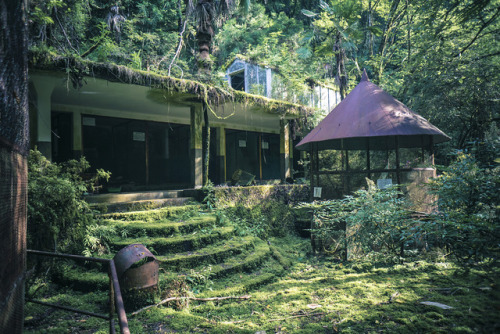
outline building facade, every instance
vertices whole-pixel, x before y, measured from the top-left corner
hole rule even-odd
[[[29,86],[30,96],[31,146],[36,147],[52,161],[61,162],[84,155],[94,169],[101,168],[112,172],[110,184],[129,189],[178,189],[202,186],[206,123],[210,126],[209,179],[216,184],[229,182],[238,169],[254,175],[256,181],[292,179],[294,161],[291,122],[313,110],[301,105],[233,91],[229,92],[192,81],[176,79],[128,69],[124,67],[56,58],[49,61],[31,61]],[[208,109],[205,116],[203,106]]]

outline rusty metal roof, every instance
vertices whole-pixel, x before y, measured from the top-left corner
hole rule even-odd
[[[367,149],[374,150],[390,150],[395,148],[396,136],[398,139],[400,148],[428,147],[431,143],[439,143],[451,140],[448,136],[421,116],[411,110],[406,106],[376,85],[369,81],[367,74],[365,69],[359,84],[295,147],[300,150],[310,150],[312,142],[317,144],[319,150],[330,149],[363,150]]]

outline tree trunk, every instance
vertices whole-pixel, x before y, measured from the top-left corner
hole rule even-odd
[[[198,48],[198,54],[197,58],[198,66],[198,71],[200,75],[205,76],[205,79],[209,80],[211,70],[212,62],[210,58],[210,51],[213,35],[214,37],[213,18],[215,7],[214,0],[199,0],[197,6],[196,11],[198,18],[197,34],[196,36]]]
[[[2,261],[0,261],[0,279],[2,283],[0,287],[0,333],[22,333],[23,325],[24,294],[26,258],[27,160],[29,137],[28,131],[27,38],[26,11],[28,5],[26,0],[16,1],[0,1],[0,81],[0,104],[2,109],[0,117],[0,243],[2,247]]]
[[[342,45],[342,38],[340,34],[341,33],[337,33],[336,40],[333,50],[335,54],[336,64],[336,70],[337,74],[336,77],[339,85],[339,89],[341,97],[341,100],[343,100],[347,94],[347,74],[345,68],[345,61],[346,55]]]

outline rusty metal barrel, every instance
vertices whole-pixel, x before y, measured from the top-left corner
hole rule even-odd
[[[126,290],[152,290],[156,289],[158,282],[159,264],[155,256],[142,244],[132,244],[123,248],[115,255],[114,260],[121,289]]]

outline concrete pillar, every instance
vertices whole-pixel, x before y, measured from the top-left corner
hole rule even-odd
[[[217,178],[216,182],[220,183],[224,183],[226,180],[226,146],[225,127],[216,127],[216,159],[215,164],[217,172]]]
[[[33,85],[36,91],[37,100],[36,103],[36,124],[33,128],[36,132],[34,136],[36,142],[31,145],[36,146],[41,153],[50,160],[52,159],[52,144],[51,113],[51,97],[55,84],[55,80],[49,77],[33,76]]]
[[[202,112],[202,108],[201,104],[196,106],[192,106],[190,110],[190,130],[191,134],[190,139],[190,148],[191,170],[191,183],[194,188],[201,188],[203,184],[203,175],[202,140],[202,123],[203,117]]]
[[[280,152],[281,180],[285,183],[286,179],[291,177],[290,151],[290,126],[288,120],[280,120]]]
[[[82,156],[83,152],[82,131],[82,119],[81,112],[77,111],[73,113],[73,155],[75,159],[79,159]]]

